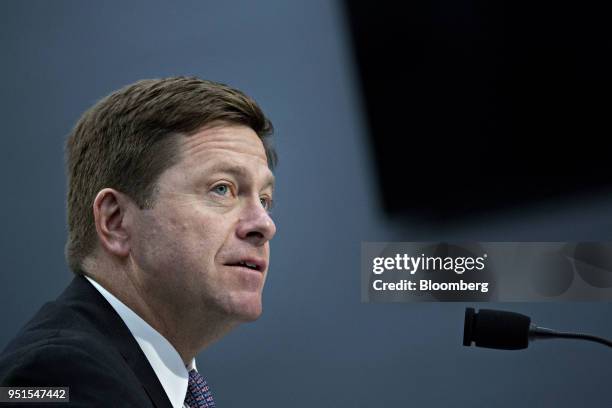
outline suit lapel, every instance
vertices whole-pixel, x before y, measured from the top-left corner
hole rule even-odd
[[[80,275],[75,277],[70,285],[58,299],[58,301],[67,303],[71,307],[76,309],[79,313],[84,314],[86,319],[96,327],[118,350],[142,385],[155,407],[162,408],[173,407],[158,378],[139,345],[121,318],[106,300],[91,284],[87,279]]]

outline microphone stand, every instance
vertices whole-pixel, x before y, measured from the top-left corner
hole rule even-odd
[[[549,328],[539,327],[533,324],[531,324],[529,331],[529,340],[532,341],[538,339],[564,338],[569,339],[576,339],[590,341],[602,344],[612,348],[612,341],[604,338],[588,334],[581,333],[565,332],[561,332],[550,329]]]

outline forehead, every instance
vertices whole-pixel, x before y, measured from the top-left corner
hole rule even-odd
[[[185,137],[179,139],[179,150],[183,159],[199,161],[202,156],[233,154],[244,156],[245,159],[250,158],[251,160],[267,162],[264,146],[258,135],[250,127],[235,125],[220,125],[213,127],[205,128],[189,136]]]
[[[189,171],[206,172],[228,170],[232,168],[239,169],[243,173],[247,171],[258,174],[264,177],[274,179],[269,169],[265,149],[263,143],[257,134],[249,127],[237,125],[219,125],[214,127],[205,128],[189,136],[178,138],[178,146],[181,157],[179,167]]]

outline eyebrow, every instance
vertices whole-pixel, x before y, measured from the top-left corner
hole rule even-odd
[[[241,165],[230,164],[226,163],[219,163],[213,165],[209,167],[205,167],[203,171],[208,174],[221,173],[227,173],[233,175],[238,178],[247,178],[251,177],[251,172],[245,167]],[[270,187],[274,189],[275,182],[275,178],[274,174],[270,171],[268,171],[263,188]]]

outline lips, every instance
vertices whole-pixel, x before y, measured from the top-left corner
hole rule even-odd
[[[256,271],[264,272],[266,266],[266,262],[262,259],[256,258],[242,258],[233,260],[224,264],[228,266],[243,267]]]

